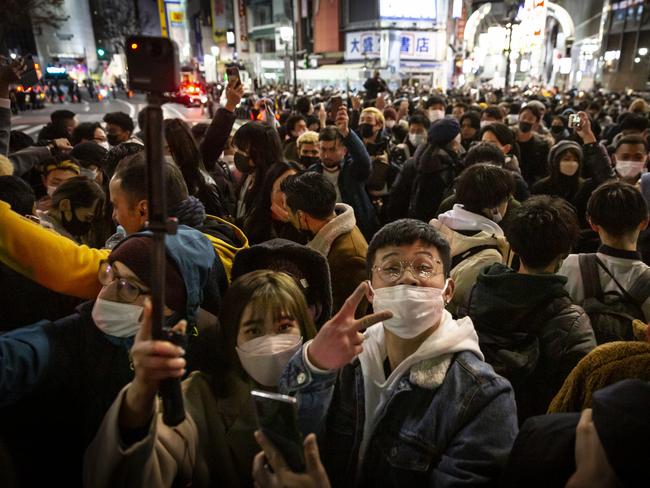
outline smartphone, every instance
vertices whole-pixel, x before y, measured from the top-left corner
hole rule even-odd
[[[240,75],[238,67],[235,65],[233,65],[226,68],[226,72],[228,80],[228,83],[232,85],[232,86],[236,86],[240,81]]]
[[[568,127],[571,128],[575,128],[579,129],[581,126],[581,120],[580,115],[576,114],[570,114],[568,120]]]
[[[290,396],[253,390],[251,395],[256,411],[259,428],[282,454],[288,465],[294,472],[305,472],[305,467],[303,444],[303,437],[299,430],[297,420],[297,400]]]
[[[336,96],[331,98],[331,108],[330,110],[332,119],[335,120],[337,115],[338,111],[343,104],[343,100],[341,96]]]
[[[20,83],[25,87],[32,87],[38,83],[38,74],[35,67],[35,63],[32,56],[25,56],[24,59],[26,69],[20,79]]]

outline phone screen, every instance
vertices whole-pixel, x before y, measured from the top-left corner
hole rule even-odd
[[[257,413],[258,422],[260,429],[282,454],[290,468],[296,472],[304,472],[305,466],[302,437],[297,424],[296,399],[287,396],[253,390],[251,393]]]

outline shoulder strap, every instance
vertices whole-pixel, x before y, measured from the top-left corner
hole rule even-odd
[[[629,295],[633,298],[636,304],[641,307],[650,296],[650,268],[646,268],[631,287],[629,291]]]
[[[480,252],[484,250],[491,249],[499,250],[498,246],[490,244],[492,245],[481,245],[473,247],[460,254],[457,255],[452,258],[451,269],[453,269],[459,264],[463,261]]]
[[[582,253],[578,255],[579,261],[579,266],[584,289],[585,299],[590,298],[596,298],[601,299],[603,294],[598,271],[597,258],[596,254],[588,254]]]
[[[626,300],[630,301],[632,304],[637,302],[631,297],[629,293],[619,282],[611,272],[600,259],[596,255],[596,261],[597,265],[603,269],[612,279],[619,289]]]

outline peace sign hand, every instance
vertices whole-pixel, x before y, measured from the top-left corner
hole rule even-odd
[[[364,336],[361,331],[392,317],[392,312],[384,311],[372,314],[356,319],[354,315],[359,304],[366,293],[368,286],[367,282],[362,282],[344,304],[338,313],[323,326],[309,347],[307,351],[309,361],[317,368],[327,370],[339,369],[349,363],[363,351]]]

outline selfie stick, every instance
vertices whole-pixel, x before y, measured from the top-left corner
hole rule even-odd
[[[153,233],[154,244],[152,255],[151,281],[152,309],[152,335],[154,340],[166,340],[182,347],[185,336],[172,331],[165,323],[164,311],[166,253],[165,242],[165,234],[175,234],[177,229],[177,220],[168,219],[166,210],[163,147],[163,129],[162,96],[150,93],[147,100],[149,105],[145,108],[145,147],[147,167],[148,205],[149,220],[146,228]],[[176,426],[186,418],[179,378],[169,378],[161,383],[160,389],[163,405],[163,422],[169,426]]]

